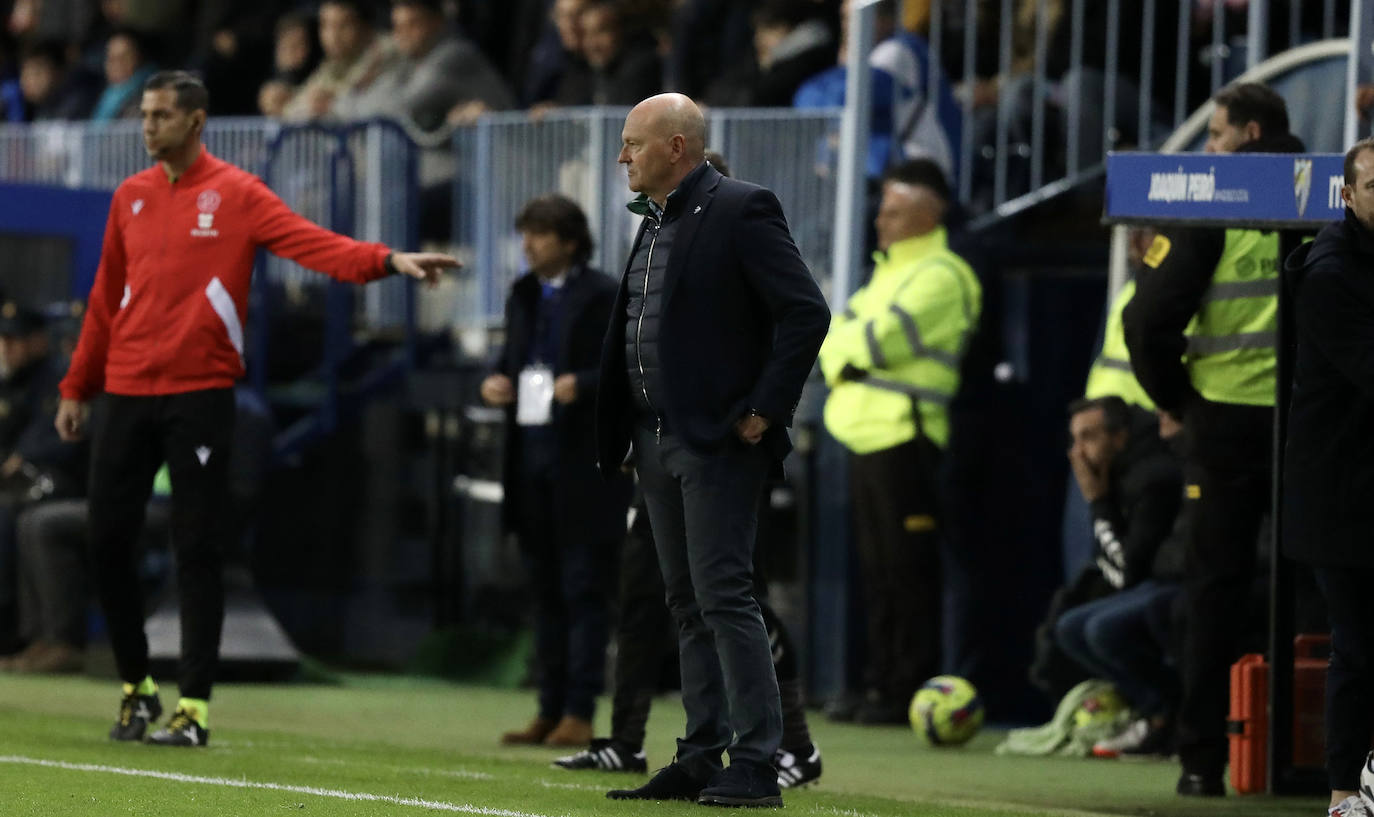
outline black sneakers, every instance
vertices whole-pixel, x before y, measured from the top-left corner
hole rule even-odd
[[[714,776],[708,785],[700,791],[697,801],[700,805],[740,807],[782,807],[783,803],[778,782],[778,773],[772,764],[746,761],[733,761],[730,765]]]
[[[131,685],[126,685],[117,720],[109,732],[109,739],[119,741],[142,741],[148,726],[162,714],[162,708],[159,697],[155,693],[151,695],[141,695],[136,693]]]
[[[590,747],[574,754],[554,759],[552,766],[569,770],[599,770],[644,773],[648,770],[645,751],[634,751],[629,747],[613,739],[600,738],[592,740]]]
[[[606,797],[615,800],[680,800],[693,801],[697,799],[705,784],[690,774],[679,763],[673,762],[660,770],[641,787],[634,789],[608,791]]]
[[[782,789],[801,787],[815,781],[820,777],[822,770],[821,756],[817,747],[812,743],[807,749],[794,753],[780,748],[774,758],[774,765],[776,769],[778,786]]]
[[[208,744],[209,731],[199,725],[187,710],[179,707],[164,727],[150,735],[147,742],[156,745],[178,747],[202,747]]]

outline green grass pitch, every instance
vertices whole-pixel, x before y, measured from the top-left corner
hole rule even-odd
[[[110,743],[105,736],[118,705],[118,687],[107,679],[0,676],[0,815],[184,817],[203,815],[418,815],[451,813],[516,817],[594,817],[618,815],[669,816],[710,813],[698,805],[612,802],[603,798],[606,788],[636,785],[641,776],[551,769],[554,749],[500,747],[495,736],[526,721],[532,713],[534,694],[407,678],[350,675],[336,685],[220,685],[212,705],[210,747],[187,750]],[[1024,817],[1090,815],[1291,817],[1323,814],[1326,799],[1253,796],[1204,801],[1180,799],[1171,792],[1178,766],[1165,762],[1134,763],[1054,758],[1005,758],[991,754],[1001,735],[989,729],[961,750],[922,747],[908,729],[833,725],[816,715],[811,728],[824,754],[825,773],[818,786],[784,794],[786,814],[830,817]],[[651,768],[668,762],[683,718],[678,700],[665,696],[654,705],[647,747]],[[597,727],[606,732],[610,714],[603,704]],[[175,690],[163,688],[164,706],[175,704]]]

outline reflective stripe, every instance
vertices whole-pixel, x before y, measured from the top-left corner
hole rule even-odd
[[[213,309],[225,326],[230,340],[242,363],[244,350],[244,342],[243,329],[232,297],[218,277],[213,277],[206,288],[205,293]]]
[[[1231,351],[1271,349],[1276,346],[1277,333],[1273,331],[1264,331],[1260,332],[1240,333],[1212,336],[1202,336],[1194,335],[1188,337],[1187,353],[1194,357],[1218,354]]]
[[[889,306],[890,311],[896,315],[914,355],[927,357],[954,369],[958,369],[959,361],[956,355],[937,349],[928,348],[922,342],[918,326],[911,315],[894,303]]]
[[[1204,294],[1203,299],[1204,304],[1217,301],[1243,298],[1276,296],[1278,292],[1278,278],[1273,278],[1252,280],[1213,283]]]
[[[864,327],[865,338],[873,365],[873,368],[884,369],[888,368],[885,355],[877,339],[874,327],[874,320],[869,320]]]
[[[952,401],[952,396],[929,389],[883,378],[870,374],[856,382],[884,390],[903,394],[941,406],[948,406]]]
[[[1133,373],[1133,369],[1129,361],[1120,359],[1102,356],[1096,361],[1096,365],[1129,373]]]

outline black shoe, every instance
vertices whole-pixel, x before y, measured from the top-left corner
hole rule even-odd
[[[178,747],[202,747],[208,745],[209,731],[204,728],[184,709],[179,707],[165,726],[148,737],[148,742],[156,745]]]
[[[1176,789],[1177,793],[1183,796],[1206,797],[1220,797],[1225,795],[1225,789],[1220,776],[1216,776],[1185,772],[1179,778]]]
[[[679,764],[674,762],[659,770],[641,787],[634,789],[608,791],[606,797],[615,800],[696,800],[706,784],[690,774]]]
[[[147,727],[161,715],[162,709],[159,698],[155,693],[151,695],[140,695],[135,692],[132,686],[125,684],[125,693],[122,699],[117,720],[108,734],[111,740],[136,742],[143,740]]]
[[[555,759],[552,763],[554,767],[572,770],[598,770],[643,773],[647,771],[646,753],[642,750],[636,752],[624,744],[613,739],[593,739],[589,747],[574,754]]]
[[[778,786],[782,789],[802,787],[818,779],[822,771],[821,755],[817,747],[812,744],[805,749],[795,753],[780,749],[775,756],[774,765],[777,771]]]
[[[735,761],[713,777],[708,786],[702,789],[697,800],[698,804],[714,806],[783,807],[783,802],[780,793],[777,770],[770,764],[745,761]]]

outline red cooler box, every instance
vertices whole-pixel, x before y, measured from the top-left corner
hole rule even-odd
[[[1239,793],[1253,793],[1266,791],[1269,726],[1268,710],[1270,667],[1262,655],[1249,653],[1232,666],[1230,679],[1229,750],[1230,777],[1233,788]],[[1304,634],[1296,637],[1294,643],[1293,748],[1292,766],[1300,768],[1321,768],[1324,764],[1324,696],[1329,646],[1329,636]]]

